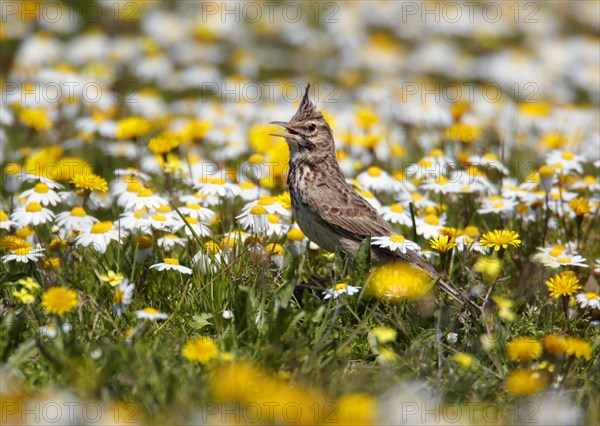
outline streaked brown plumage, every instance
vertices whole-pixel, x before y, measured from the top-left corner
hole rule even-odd
[[[285,137],[290,149],[290,167],[288,175],[288,184],[291,196],[294,217],[304,234],[323,249],[331,252],[342,251],[352,259],[356,252],[361,241],[368,236],[389,236],[396,232],[365,199],[347,184],[337,162],[333,135],[330,126],[309,98],[309,85],[306,90],[299,109],[289,122],[272,122],[285,128],[286,132],[273,135]],[[379,247],[373,247],[372,256],[374,263],[379,263],[397,260],[407,262],[424,271],[434,279],[438,279],[440,275],[432,265],[415,252],[408,250],[406,254],[393,252]],[[459,292],[440,281],[440,287],[456,300],[462,301]]]

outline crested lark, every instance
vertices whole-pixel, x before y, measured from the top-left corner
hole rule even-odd
[[[298,224],[307,237],[322,248],[330,252],[343,251],[351,259],[355,254],[361,241],[368,236],[387,236],[397,233],[376,211],[367,201],[347,184],[337,162],[333,135],[330,126],[309,98],[309,84],[298,110],[289,122],[271,122],[283,127],[287,132],[272,134],[286,138],[290,151],[290,163],[288,182],[294,216]],[[433,266],[414,251],[407,250],[405,254],[393,252],[379,247],[372,247],[372,258],[375,263],[394,261],[408,262],[429,275],[433,279],[439,279],[440,275]],[[440,287],[454,299],[463,302],[460,292],[439,280]]]

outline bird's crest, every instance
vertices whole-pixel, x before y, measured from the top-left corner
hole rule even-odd
[[[311,101],[309,97],[310,85],[309,83],[306,88],[305,92],[298,110],[292,118],[291,122],[294,122],[304,120],[311,118],[322,118],[322,114],[316,110],[316,106]]]

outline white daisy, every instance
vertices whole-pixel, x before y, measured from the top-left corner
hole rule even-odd
[[[600,309],[600,296],[596,293],[590,292],[585,293],[576,294],[575,298],[580,307],[584,309],[588,307],[591,309]]]
[[[209,228],[203,223],[194,218],[190,217],[185,217],[185,222],[179,218],[175,219],[172,227],[172,231],[176,232],[183,228],[185,233],[189,238],[193,238],[195,236],[190,229],[191,226],[196,235],[201,237],[210,236],[211,232]]]
[[[168,318],[168,314],[163,313],[153,308],[149,307],[142,310],[135,311],[135,315],[137,319],[145,319],[153,321],[156,320],[165,320]]]
[[[92,246],[94,250],[100,253],[105,253],[108,246],[112,241],[119,241],[124,235],[124,231],[123,229],[119,232],[112,221],[104,221],[95,223],[89,228],[84,230],[81,234],[76,237],[75,242],[76,245],[85,247]]]
[[[322,294],[324,294],[324,301],[331,298],[336,299],[342,295],[346,295],[350,296],[359,292],[361,287],[359,286],[351,286],[344,283],[337,283],[333,288],[323,291]]]
[[[94,223],[98,222],[98,219],[87,214],[83,208],[79,207],[74,207],[69,211],[61,212],[56,215],[56,223],[60,230],[61,235],[67,235],[72,231],[80,231],[91,227]]]
[[[11,215],[11,219],[17,223],[22,227],[33,225],[35,226],[53,221],[55,216],[54,213],[37,202],[31,202],[26,205],[15,209]]]
[[[268,214],[277,214],[286,217],[290,217],[290,211],[282,205],[277,198],[272,196],[266,195],[267,196],[262,196],[257,200],[246,204],[242,209],[242,213],[237,217],[240,218],[244,215],[248,215],[250,211],[254,206],[259,205],[265,209]]]
[[[185,238],[181,238],[174,234],[167,234],[157,240],[157,245],[163,249],[163,250],[168,251],[173,249],[178,246],[183,247],[189,241]]]
[[[560,172],[567,173],[574,171],[581,174],[583,171],[582,163],[586,162],[585,158],[572,152],[568,151],[557,150],[553,150],[546,155],[546,163],[556,169]]]
[[[61,202],[62,200],[59,194],[55,190],[51,189],[47,184],[41,182],[36,184],[33,188],[27,190],[20,194],[20,198],[26,198],[27,202],[35,202],[39,203],[43,206],[47,206],[50,205],[54,206]]]
[[[410,203],[413,203],[414,207],[418,210],[436,206],[436,203],[432,201],[420,193],[418,192],[412,192],[407,194],[403,193],[398,197],[398,201],[406,208],[404,209],[409,209]]]
[[[437,216],[434,214],[429,214],[424,217],[420,217],[416,219],[417,230],[417,234],[422,235],[426,239],[434,238],[439,236],[439,230],[445,226],[446,219],[445,215]]]
[[[219,267],[225,260],[221,252],[220,246],[213,241],[207,241],[204,245],[204,249],[199,251],[192,259],[194,265],[197,265],[202,273],[205,274],[209,272],[214,273],[219,269]]]
[[[14,261],[22,263],[34,262],[43,256],[44,248],[37,248],[35,249],[31,247],[21,247],[10,251],[10,254],[4,256],[0,259],[4,262]]]
[[[365,171],[359,174],[356,178],[362,187],[369,191],[378,192],[384,192],[388,193],[400,191],[403,189],[401,184],[385,171],[378,167],[372,166]]]
[[[178,259],[170,258],[164,258],[163,262],[152,265],[149,269],[157,269],[158,271],[171,270],[175,270],[183,274],[192,274],[192,269],[179,264]]]
[[[398,251],[405,254],[408,251],[420,251],[421,247],[416,243],[412,241],[407,239],[401,235],[395,234],[389,236],[373,237],[371,243],[373,246],[377,246],[383,248],[387,248],[393,252]]]
[[[168,204],[167,200],[158,195],[155,195],[151,189],[143,189],[138,191],[134,197],[133,197],[126,203],[125,208],[127,210],[138,210],[144,207],[150,209],[158,209],[161,205]]]
[[[210,222],[213,218],[215,216],[215,212],[213,210],[203,207],[197,203],[187,203],[184,207],[180,207],[179,209],[181,213],[187,216],[192,217],[201,221],[206,222]]]
[[[482,199],[481,207],[478,209],[478,213],[483,214],[497,214],[501,215],[505,217],[512,217],[515,211],[516,206],[516,202],[511,199],[505,199],[498,195],[492,195]]]
[[[194,185],[194,189],[198,190],[200,193],[226,198],[231,198],[240,195],[241,191],[239,187],[223,178],[217,177],[210,177],[204,176],[199,179],[199,182]]]
[[[113,301],[113,313],[120,317],[123,314],[126,307],[131,304],[134,288],[134,284],[128,282],[130,281],[126,278],[120,282],[114,290]]]
[[[411,226],[411,218],[408,212],[404,208],[401,204],[395,203],[389,206],[382,206],[381,213],[384,219],[392,223],[397,224]]]
[[[0,229],[3,229],[8,231],[13,227],[17,227],[18,223],[9,219],[7,214],[2,210],[0,210]]]

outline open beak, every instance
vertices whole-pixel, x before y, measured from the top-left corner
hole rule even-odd
[[[287,139],[294,140],[299,140],[300,138],[299,134],[298,133],[289,123],[285,122],[278,121],[274,121],[269,124],[274,124],[283,127],[288,132],[276,133],[271,133],[270,135],[272,136],[283,137]]]

